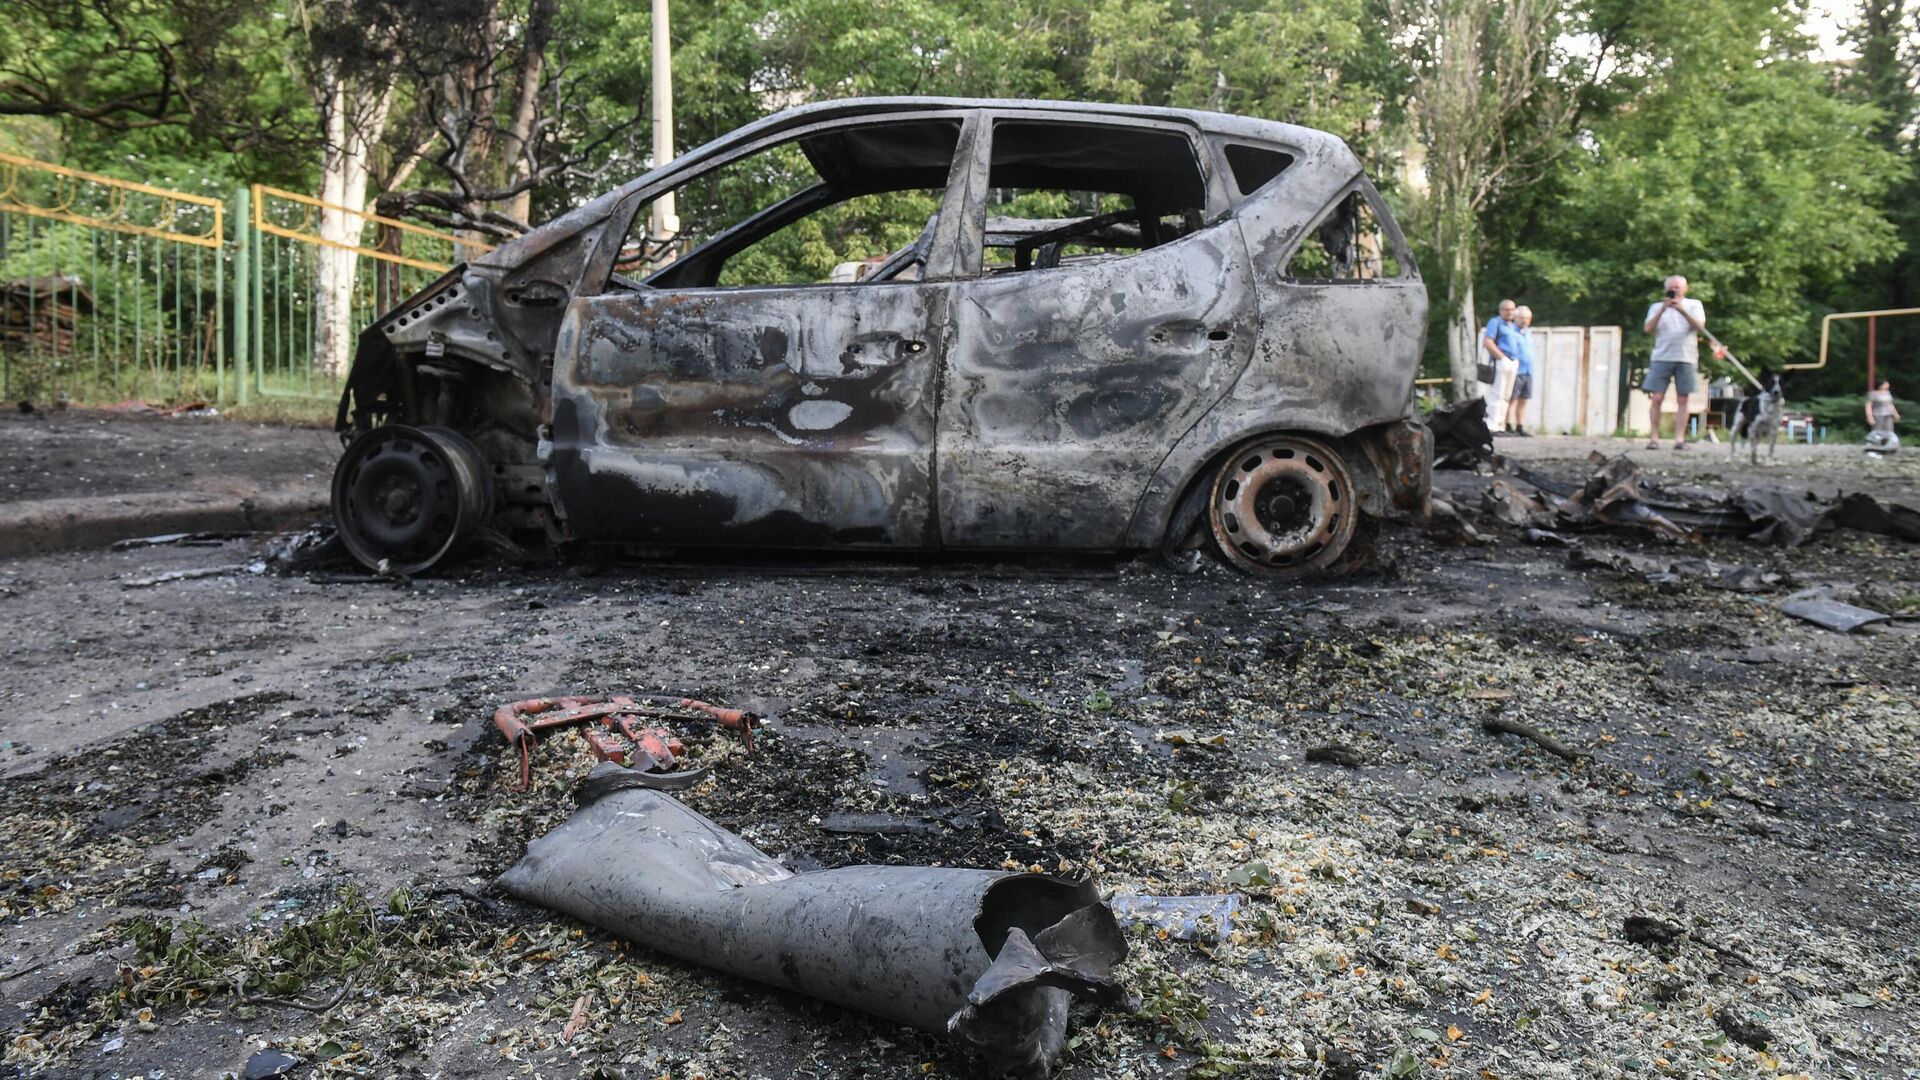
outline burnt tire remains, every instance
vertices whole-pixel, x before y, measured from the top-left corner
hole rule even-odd
[[[1261,438],[1242,447],[1226,459],[1213,481],[1209,503],[1209,519],[1213,536],[1228,561],[1246,571],[1274,576],[1302,576],[1330,567],[1341,557],[1355,533],[1360,508],[1351,475],[1340,455],[1323,444],[1307,437],[1283,435]]]
[[[492,481],[479,451],[464,437],[448,429],[388,425],[371,430],[353,441],[335,468],[332,490],[333,517],[341,539],[356,559],[368,568],[387,573],[408,574],[424,572],[460,549],[492,515],[493,503]]]

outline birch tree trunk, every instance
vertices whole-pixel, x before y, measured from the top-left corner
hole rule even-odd
[[[545,54],[552,32],[554,0],[532,0],[529,6],[528,21],[522,45],[523,49],[516,82],[514,107],[503,146],[507,168],[507,187],[513,187],[525,183],[533,174],[533,159],[528,146],[533,134],[545,62]],[[505,208],[506,215],[518,222],[531,225],[530,216],[532,193],[530,188],[510,196]]]
[[[357,328],[353,325],[352,296],[359,253],[350,249],[364,246],[365,216],[372,150],[383,134],[392,99],[392,87],[366,88],[341,75],[336,64],[323,67],[323,106],[326,132],[317,231],[321,242],[315,249],[313,363],[327,378],[342,378],[350,363]]]

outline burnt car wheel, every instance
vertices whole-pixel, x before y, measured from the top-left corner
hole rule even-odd
[[[1339,559],[1354,535],[1360,510],[1349,471],[1339,455],[1318,441],[1298,436],[1272,436],[1247,444],[1224,461],[1213,483],[1208,513],[1214,538],[1229,561],[1243,570],[1274,576],[1301,576],[1327,568]]]
[[[350,445],[335,469],[332,494],[333,516],[341,539],[354,557],[368,568],[390,573],[411,574],[425,571],[459,549],[492,514],[492,484],[483,458],[470,441],[448,429],[389,425],[364,433]]]

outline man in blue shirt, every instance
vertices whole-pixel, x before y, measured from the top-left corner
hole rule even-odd
[[[1523,426],[1525,409],[1532,395],[1533,375],[1533,340],[1531,334],[1532,311],[1527,306],[1519,306],[1514,310],[1515,350],[1512,354],[1516,362],[1516,371],[1508,396],[1509,401],[1506,430],[1523,437],[1528,435]]]
[[[1514,301],[1503,298],[1498,307],[1498,314],[1484,327],[1482,344],[1494,369],[1494,379],[1486,386],[1487,416],[1489,426],[1504,419],[1507,409],[1506,401],[1518,369],[1519,344]]]

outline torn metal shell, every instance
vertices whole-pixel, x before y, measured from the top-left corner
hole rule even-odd
[[[861,866],[798,874],[669,796],[631,784],[632,772],[602,764],[582,791],[583,805],[569,820],[540,840],[499,881],[508,892],[682,959],[923,1029],[953,1034],[978,1050],[993,1068],[1024,1077],[1046,1076],[1064,1044],[1069,1002],[1076,995],[1111,1001],[1122,997],[1111,970],[1127,953],[1123,933],[1091,884],[1032,874],[945,868]]]

